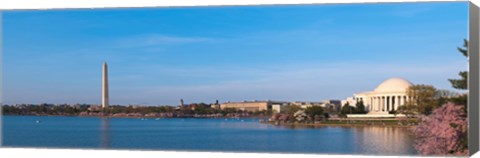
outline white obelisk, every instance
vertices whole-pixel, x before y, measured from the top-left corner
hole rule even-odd
[[[108,84],[108,70],[106,61],[103,65],[103,69],[102,84],[102,112],[104,113],[109,104]]]

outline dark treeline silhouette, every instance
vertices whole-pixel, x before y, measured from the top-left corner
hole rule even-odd
[[[120,117],[158,117],[169,118],[180,117],[184,118],[189,117],[205,118],[226,117],[267,117],[271,115],[271,110],[260,111],[252,112],[239,110],[231,108],[222,109],[212,108],[212,104],[198,103],[193,103],[182,106],[171,106],[167,105],[155,106],[145,106],[137,105],[135,106],[131,105],[127,106],[117,105],[112,105],[107,108],[104,113],[103,116]],[[49,104],[45,103],[43,104],[29,104],[3,105],[2,107],[4,115],[22,115],[45,116],[56,116],[54,115],[63,116],[102,116],[102,110],[100,105],[78,104],[71,105],[67,104]]]

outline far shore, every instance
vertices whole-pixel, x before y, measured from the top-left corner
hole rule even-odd
[[[111,116],[92,115],[10,115],[2,114],[2,116],[40,116],[53,117],[57,116],[70,117],[80,117],[103,118],[147,118],[154,119],[158,118],[163,119],[180,118],[185,119],[191,118],[200,119],[226,119],[245,118],[252,118],[265,119],[269,117],[263,116],[251,116],[233,117],[229,116],[217,117],[196,117],[192,116],[176,117],[165,117],[145,116]]]
[[[232,119],[253,118],[260,119],[259,123],[269,124],[277,126],[294,127],[355,127],[387,127],[404,128],[408,128],[416,126],[416,124],[414,121],[410,121],[410,123],[403,123],[399,120],[390,118],[388,119],[371,119],[365,120],[367,119],[357,120],[339,119],[335,119],[319,122],[305,122],[301,123],[297,122],[289,122],[271,121],[267,121],[268,117],[262,116],[257,116],[235,117],[175,117],[164,117],[144,116],[140,117],[136,116],[100,116],[90,115],[86,116],[78,115],[2,115],[5,116],[45,116],[49,117],[54,116],[78,117],[109,118],[119,118],[150,119],[170,119],[174,118],[187,119]]]
[[[406,128],[413,127],[417,125],[416,121],[412,119],[408,120],[401,120],[389,118],[385,119],[363,119],[359,120],[351,119],[350,120],[346,119],[335,119],[323,121],[315,122],[293,122],[271,121],[263,121],[260,123],[270,124],[280,126],[303,127],[359,127],[391,127]]]
[[[266,123],[269,124],[280,126],[300,127],[385,127],[404,128],[408,128],[416,126],[414,125],[401,125],[383,124],[335,124],[327,123],[329,124],[315,123],[282,123],[278,124],[270,123]]]

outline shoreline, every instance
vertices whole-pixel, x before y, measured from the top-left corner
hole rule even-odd
[[[389,118],[383,119],[374,118],[372,119],[353,119],[343,118],[341,119],[330,119],[321,121],[309,122],[291,122],[266,120],[260,120],[260,123],[269,124],[277,126],[281,126],[300,127],[302,126],[307,127],[384,127],[405,128],[414,127],[418,125],[418,120],[414,119],[404,119],[406,120]]]
[[[195,119],[227,119],[246,118],[251,118],[264,119],[269,117],[254,116],[244,117],[163,117],[145,116],[140,117],[136,116],[105,116],[87,115],[10,115],[2,114],[2,116],[38,116],[53,117],[57,116],[66,117],[73,117],[98,118],[134,118],[138,119],[143,118],[150,118],[154,119],[158,118],[163,119],[171,119],[175,118],[188,119],[190,118]]]
[[[337,124],[329,123],[325,124],[319,123],[283,123],[277,124],[270,122],[261,122],[259,123],[270,124],[276,126],[296,127],[384,127],[403,128],[409,128],[417,126],[415,125],[398,125],[384,124],[386,125],[380,124]]]
[[[371,123],[360,122],[350,123],[335,123],[339,120],[334,120],[324,121],[327,123],[294,123],[284,122],[264,121],[266,117],[252,117],[254,116],[246,117],[157,117],[147,116],[143,117],[131,116],[93,116],[71,115],[1,115],[4,116],[30,116],[53,117],[57,116],[66,117],[73,117],[96,118],[120,118],[143,119],[147,118],[152,119],[240,119],[244,118],[249,119],[259,119],[259,123],[272,125],[276,126],[293,127],[314,127],[312,128],[321,127],[382,127],[405,128],[409,128],[417,125],[398,125],[398,121],[399,120],[390,120],[390,122],[385,123],[384,120],[367,120]],[[391,124],[396,122],[397,124]]]

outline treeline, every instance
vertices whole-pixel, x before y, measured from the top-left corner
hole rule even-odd
[[[63,104],[59,105],[49,104],[43,103],[45,104],[32,104],[10,105],[3,105],[2,108],[2,113],[5,115],[77,115],[82,112],[84,111],[88,111],[89,106],[91,105],[83,104],[79,104],[73,105]]]
[[[97,105],[79,104],[72,105],[64,104],[59,105],[49,104],[33,104],[11,105],[3,105],[2,107],[4,115],[26,115],[45,116],[50,115],[73,116],[101,116],[126,117],[165,117],[169,118],[176,117],[267,117],[271,115],[273,111],[268,110],[252,112],[239,110],[232,108],[220,109],[211,107],[211,104],[199,103],[195,103],[182,106],[171,106],[167,105],[157,106],[132,106],[112,105],[110,106],[102,112],[101,107]]]
[[[416,116],[427,116],[431,114],[435,110],[448,103],[452,103],[463,106],[466,113],[467,98],[468,98],[467,94],[461,94],[454,92],[446,90],[439,90],[431,85],[426,85],[421,84],[417,85],[413,85],[407,89],[407,96],[414,96],[409,100],[404,105],[399,107],[395,113],[404,114],[409,117]]]
[[[347,114],[363,114],[367,113],[364,106],[363,102],[359,102],[354,106],[350,106],[348,103],[340,108],[336,108],[335,106],[321,107],[323,106],[311,106],[304,109],[297,105],[290,105],[284,106],[280,113],[274,114],[270,117],[269,121],[272,122],[295,123],[313,123],[317,122],[326,121],[330,118],[345,118]]]
[[[111,106],[106,113],[112,116],[119,117],[165,117],[169,118],[176,117],[186,118],[184,117],[206,118],[229,117],[267,117],[272,114],[271,110],[257,111],[253,112],[240,110],[233,108],[228,108],[222,109],[216,108],[212,108],[210,104],[200,103],[194,103],[189,105],[173,107],[175,106],[115,106]],[[80,115],[85,115],[85,113],[81,113]]]

